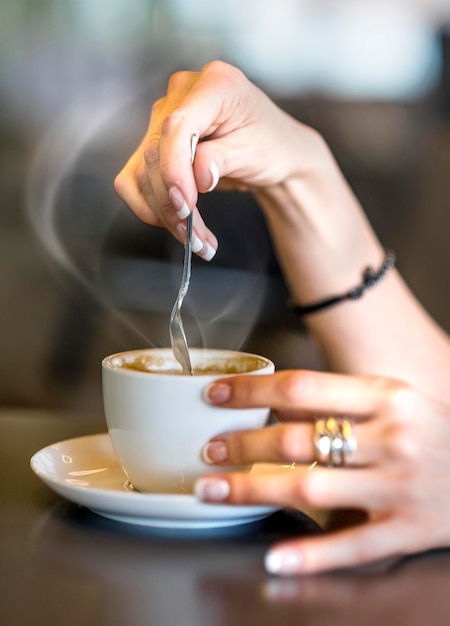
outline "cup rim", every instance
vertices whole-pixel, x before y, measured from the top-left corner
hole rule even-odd
[[[113,363],[113,360],[123,357],[125,355],[136,355],[146,353],[159,353],[163,356],[167,354],[173,355],[172,349],[167,347],[165,348],[145,348],[120,351],[107,356],[102,359],[102,369],[126,376],[151,377],[163,375],[165,378],[172,377],[180,378],[179,373],[174,373],[143,371],[123,368],[119,365]],[[217,378],[238,376],[255,373],[263,373],[268,369],[275,370],[275,364],[268,358],[258,354],[244,351],[218,348],[190,348],[190,353],[196,355],[207,352],[214,354],[227,356],[236,355],[258,359],[264,363],[263,367],[246,372],[203,374],[202,373],[196,374],[195,378],[203,378],[212,377]]]

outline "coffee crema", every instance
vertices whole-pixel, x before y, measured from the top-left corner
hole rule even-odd
[[[197,364],[193,367],[194,375],[202,376],[213,375],[241,374],[246,373],[264,368],[268,364],[264,361],[256,357],[248,356],[241,356],[239,357],[232,357],[222,360],[212,360],[204,364]],[[125,360],[118,366],[122,369],[162,375],[188,375],[180,369],[173,368],[173,362],[163,358],[157,358],[140,355],[130,360]]]

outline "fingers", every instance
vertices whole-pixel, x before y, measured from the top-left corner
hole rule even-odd
[[[204,459],[207,463],[226,466],[231,465],[246,465],[260,462],[284,464],[310,464],[315,461],[317,453],[314,442],[315,427],[312,423],[301,422],[294,424],[279,424],[260,429],[232,432],[215,437],[204,446],[202,453]],[[352,426],[358,446],[352,457],[351,466],[370,466],[379,461],[382,454],[378,447],[373,445],[372,425],[365,423],[357,423]]]
[[[147,170],[138,151],[128,162],[124,168],[117,176],[114,182],[115,191],[126,203],[141,220],[154,226],[164,226],[176,238],[183,244],[187,233],[186,220],[181,221],[180,216],[176,214],[176,210],[186,217],[190,210],[178,189],[173,186],[168,192],[162,183],[157,169]],[[193,212],[193,222],[192,245],[193,252],[205,260],[210,261],[214,256],[218,247],[217,237],[205,226],[203,219],[195,206]]]
[[[210,63],[200,72],[177,72],[170,78],[166,96],[154,106],[146,138],[138,151],[144,160],[149,177],[156,186],[161,197],[164,192],[170,196],[179,219],[184,219],[196,204],[198,191],[205,192],[213,189],[218,184],[220,173],[219,164],[214,158],[214,150],[207,146],[208,140],[230,131],[239,121],[236,111],[234,92],[238,90],[235,81],[239,75],[241,85],[247,84],[240,71],[223,63]],[[192,138],[194,134],[201,143],[197,144],[195,164],[192,155]],[[227,123],[228,127],[221,131],[221,126]]]
[[[408,552],[408,546],[411,542],[411,531],[402,524],[391,518],[374,520],[363,525],[324,536],[285,542],[276,545],[266,554],[265,565],[268,572],[280,575],[308,574],[349,567],[356,567],[396,555],[401,555]]]
[[[437,408],[412,388],[398,381],[373,377],[354,377],[305,371],[287,371],[264,377],[254,376],[231,377],[214,382],[205,391],[205,395],[216,404],[223,407],[244,407],[271,406],[280,420],[287,416],[287,421],[264,429],[223,433],[206,442],[203,451],[204,460],[208,463],[226,466],[266,462],[286,464],[307,463],[328,458],[330,449],[322,450],[316,431],[317,417],[341,417],[349,427],[344,436],[347,445],[342,464],[354,467],[372,467],[393,466],[415,467],[420,451],[417,441],[429,436],[418,416],[431,410],[438,417]],[[319,433],[324,444],[341,446],[341,435],[335,440],[333,432]],[[433,433],[428,446],[434,450]]]
[[[197,103],[198,111],[189,112],[189,92],[199,75],[191,72],[179,72],[170,79],[166,97],[161,99],[154,105],[147,133],[138,149],[115,179],[115,190],[141,220],[152,225],[165,226],[179,241],[184,242],[186,231],[185,219],[194,210],[193,237],[193,251],[205,260],[211,260],[217,249],[217,239],[205,225],[196,208],[198,188],[202,191],[207,191],[215,187],[219,179],[219,172],[216,164],[210,162],[203,173],[204,157],[195,165],[196,175],[193,168],[200,132],[208,132],[208,124],[204,125],[206,114],[211,98],[201,97]],[[200,119],[204,126],[197,127],[197,119]],[[210,113],[214,117],[214,109]]]
[[[356,442],[356,449],[351,456],[351,465],[371,467],[398,453],[389,444],[404,436],[400,423],[395,427],[399,436],[394,439],[392,435],[386,439],[384,435],[386,429],[393,431],[395,422],[386,408],[389,398],[395,407],[396,394],[401,395],[404,385],[391,380],[366,377],[356,377],[301,370],[279,372],[270,376],[248,376],[232,377],[214,382],[205,391],[206,397],[215,404],[225,407],[244,407],[271,406],[279,419],[288,418],[285,423],[263,429],[228,433],[220,435],[205,443],[203,454],[205,462],[223,465],[238,465],[258,462],[291,463],[310,463],[319,458],[315,442],[315,419],[319,416],[350,416],[351,439]]]
[[[218,247],[218,242],[215,236],[206,226],[197,208],[195,206],[193,213],[192,246],[192,251],[206,261],[210,261],[216,254]],[[175,230],[180,242],[184,242],[186,237],[187,229],[186,221],[176,225]]]
[[[201,72],[177,72],[170,78],[166,96],[155,103],[146,135],[135,154],[116,178],[115,190],[142,220],[151,224],[164,226],[181,241],[183,237],[183,221],[196,206],[199,192],[205,193],[215,188],[224,179],[224,187],[247,188],[253,184],[273,184],[285,175],[285,169],[291,160],[274,159],[274,146],[285,146],[285,138],[292,137],[292,122],[237,69],[223,62],[212,62],[204,67]],[[217,247],[217,240],[198,216],[194,224],[195,252],[208,261]],[[192,136],[198,137],[195,160],[192,159]],[[261,164],[261,154],[266,155],[266,167]]]
[[[288,422],[257,431],[244,431],[224,434],[209,441],[203,453],[207,461],[222,465],[248,463],[258,460],[289,464],[263,473],[257,464],[251,472],[208,475],[196,482],[195,491],[198,498],[206,502],[240,504],[265,504],[307,509],[359,509],[367,512],[369,519],[360,526],[319,538],[290,541],[276,546],[267,554],[266,565],[269,572],[284,575],[317,572],[362,564],[448,542],[448,533],[437,528],[436,521],[447,515],[439,497],[448,488],[448,456],[445,446],[449,414],[448,407],[439,405],[408,385],[396,380],[374,377],[353,377],[315,372],[278,372],[270,376],[245,376],[225,378],[214,383],[204,392],[210,401],[222,407],[272,406]],[[297,463],[309,463],[315,456],[314,417],[326,415],[353,416],[353,434],[357,442],[354,467],[288,466]]]
[[[208,475],[198,480],[195,485],[195,494],[201,500],[207,502],[240,504],[267,504],[292,507],[302,509],[361,508],[367,510],[378,510],[392,504],[394,496],[390,490],[386,489],[386,479],[368,469],[344,469],[334,470],[316,466],[311,469],[307,467],[278,467],[272,470],[255,467],[250,473],[236,472],[220,475]]]
[[[394,381],[372,377],[361,377],[302,370],[280,371],[270,376],[246,376],[232,377],[215,381],[205,390],[204,395],[211,403],[225,407],[246,407],[269,406],[282,415],[285,410],[290,420],[295,409],[297,419],[309,418],[313,415],[332,413],[349,414],[362,417],[371,415],[378,410],[379,406],[385,403],[390,388],[395,389],[401,384]]]
[[[115,178],[114,183],[114,189],[117,194],[133,211],[143,222],[149,223],[155,226],[162,226],[162,222],[159,218],[157,214],[152,211],[143,192],[136,182],[137,178],[138,156],[136,152],[128,161],[124,167]]]
[[[251,153],[254,142],[246,139],[249,118],[257,108],[254,102],[256,90],[238,69],[221,62],[214,62],[206,65],[201,72],[178,72],[171,77],[164,102],[152,116],[145,153],[148,171],[157,162],[161,181],[171,196],[179,197],[180,201],[174,205],[179,218],[184,220],[187,210],[191,210],[196,205],[198,192],[206,193],[214,189],[221,178],[236,173],[237,163],[254,169],[258,159],[258,152]],[[194,133],[198,138],[195,161],[193,165],[187,148]],[[237,156],[243,151],[247,154],[245,158]]]
[[[268,504],[293,507],[301,510],[316,509],[352,508],[376,512],[372,519],[358,526],[317,538],[291,540],[274,546],[266,555],[265,563],[268,572],[279,575],[293,575],[319,572],[341,568],[358,566],[417,549],[418,544],[413,535],[415,527],[400,517],[376,514],[377,511],[393,510],[397,496],[387,489],[385,480],[376,479],[368,470],[353,471],[349,470],[332,471],[315,468],[311,471],[286,469],[253,475],[235,474],[220,476],[210,476],[200,479],[195,486],[195,495],[205,502],[241,504]]]

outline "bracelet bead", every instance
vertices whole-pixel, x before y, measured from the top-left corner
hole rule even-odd
[[[370,266],[365,269],[363,273],[363,280],[361,284],[340,295],[331,296],[325,299],[313,304],[303,306],[291,303],[290,307],[293,312],[301,316],[308,315],[323,310],[347,300],[356,300],[362,297],[366,291],[375,287],[388,271],[394,268],[396,263],[396,256],[394,252],[390,250],[386,252],[384,261],[377,272]]]

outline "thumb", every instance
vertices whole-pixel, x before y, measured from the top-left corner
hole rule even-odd
[[[211,139],[201,140],[197,147],[193,170],[197,190],[202,193],[210,192],[218,186],[222,188],[243,190],[256,181],[251,164],[258,164],[257,154],[252,154],[251,150],[242,149],[242,142],[231,135]]]

